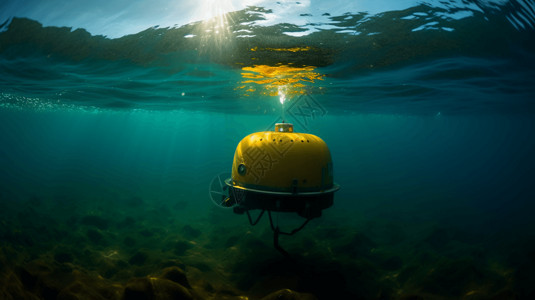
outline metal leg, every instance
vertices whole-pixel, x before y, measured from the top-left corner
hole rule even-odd
[[[274,233],[274,238],[273,242],[274,246],[283,256],[288,257],[290,256],[288,252],[283,249],[279,244],[279,235],[292,235],[298,232],[303,229],[308,222],[314,218],[307,218],[303,224],[297,228],[294,229],[290,232],[284,232],[280,230],[278,226],[275,227],[270,210],[267,210],[269,218],[271,228]],[[248,217],[249,223],[253,226],[257,224],[260,220],[266,210],[262,210],[254,221],[253,220],[249,211],[250,210],[245,210]]]
[[[312,218],[307,218],[303,224],[290,232],[286,232],[280,231],[279,226],[275,227],[272,220],[271,211],[268,210],[268,214],[270,222],[271,229],[274,231],[274,247],[286,257],[289,257],[289,253],[279,246],[279,240],[278,242],[279,236],[280,234],[287,235],[292,235],[303,229],[304,227]]]
[[[257,224],[263,215],[265,211],[266,210],[262,210],[255,221],[253,223],[251,216],[248,209],[247,211],[246,209],[246,211],[250,224],[253,226]]]
[[[275,249],[277,249],[282,255],[286,257],[290,257],[289,253],[283,249],[283,248],[279,246],[279,242],[278,240],[280,232],[279,227],[276,227],[274,230],[274,241],[273,241]]]

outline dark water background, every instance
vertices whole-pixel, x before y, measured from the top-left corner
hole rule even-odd
[[[90,295],[90,299],[128,297],[124,291],[136,283],[132,279],[154,276],[167,267],[180,266],[188,277],[194,297],[220,299],[246,295],[256,300],[285,287],[323,299],[489,299],[529,299],[534,296],[535,241],[533,220],[535,192],[535,58],[534,5],[531,1],[463,2],[464,6],[423,3],[404,9],[379,13],[351,12],[341,15],[324,15],[332,23],[299,25],[282,23],[266,26],[255,25],[275,12],[258,6],[230,13],[225,34],[204,31],[214,25],[208,21],[167,28],[155,28],[115,38],[91,34],[83,29],[43,26],[40,21],[17,17],[14,3],[0,30],[0,228],[3,296],[52,299],[76,295]],[[266,221],[250,228],[245,217],[214,205],[209,197],[209,184],[216,174],[229,173],[236,144],[249,133],[265,130],[281,117],[282,110],[298,131],[318,135],[328,144],[333,158],[335,181],[341,185],[334,204],[296,236],[280,241],[295,258],[289,262],[271,247],[272,237]],[[302,93],[289,95],[285,107],[260,87],[250,93],[244,91],[244,68],[258,65],[314,66],[323,80],[300,80]],[[312,103],[302,115],[291,110],[291,103]],[[278,221],[289,227],[297,221],[291,216],[280,215]],[[289,36],[315,26],[322,29],[301,37]],[[273,48],[311,47],[306,51],[277,51]],[[443,17],[468,10],[472,14],[463,18]],[[238,37],[240,30],[247,30],[247,37]]]

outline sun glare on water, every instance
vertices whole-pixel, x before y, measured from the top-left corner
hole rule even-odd
[[[243,8],[237,1],[225,0],[199,0],[197,5],[195,14],[202,23],[202,31],[194,33],[202,39],[202,46],[213,49],[201,49],[201,51],[210,51],[219,50],[227,44],[232,42],[231,15],[229,13]]]
[[[197,2],[199,3],[196,10],[198,10],[197,14],[200,16],[201,20],[208,20],[217,17],[221,16],[229,12],[236,10],[234,6],[234,1],[228,0],[201,0]]]

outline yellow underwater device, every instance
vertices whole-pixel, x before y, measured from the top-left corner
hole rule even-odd
[[[323,210],[332,206],[334,193],[340,188],[333,180],[333,166],[330,152],[325,142],[315,135],[303,133],[294,133],[292,123],[276,123],[274,131],[266,131],[253,133],[243,138],[236,148],[232,168],[231,178],[226,179],[223,189],[228,191],[222,200],[221,205],[227,207],[233,207],[234,212],[238,214],[246,213],[251,225],[256,225],[267,210],[271,227],[274,232],[274,246],[285,255],[289,254],[278,245],[278,235],[293,235],[304,227],[310,220],[321,216]],[[274,226],[271,212],[294,212],[306,219],[301,226],[289,232],[282,232],[278,226]],[[262,210],[254,222],[250,211],[255,209]]]

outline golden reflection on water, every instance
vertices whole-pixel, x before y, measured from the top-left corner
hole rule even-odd
[[[280,96],[282,90],[287,97],[306,93],[309,84],[319,80],[323,80],[324,75],[316,71],[316,66],[292,66],[292,63],[278,63],[274,65],[261,64],[250,66],[242,67],[241,77],[245,80],[241,81],[241,85],[237,88],[244,91],[244,96],[261,95]],[[309,51],[311,47],[295,47],[293,48],[263,48],[262,51],[283,51],[292,52]],[[249,49],[252,51],[259,51],[258,47]]]
[[[261,48],[261,50],[274,51],[281,51],[281,52],[285,51],[290,52],[295,52],[308,51],[312,48],[307,46],[308,47],[302,47],[284,48]],[[250,49],[252,51],[257,51],[260,49],[257,47],[255,47]]]

